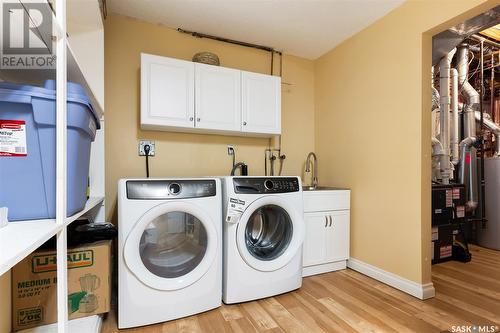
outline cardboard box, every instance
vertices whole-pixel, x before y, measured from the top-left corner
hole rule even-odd
[[[57,322],[57,288],[56,251],[35,251],[12,269],[13,329],[14,331]],[[73,319],[108,312],[110,308],[111,286],[111,241],[101,241],[95,243],[87,244],[74,248],[68,249],[68,307],[69,319]]]

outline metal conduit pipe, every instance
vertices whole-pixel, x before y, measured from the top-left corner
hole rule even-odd
[[[459,181],[467,187],[467,199],[466,210],[473,211],[477,208],[478,202],[477,175],[477,163],[476,150],[473,146],[477,139],[476,136],[475,115],[474,113],[479,107],[480,98],[478,93],[468,81],[468,73],[469,51],[468,44],[463,43],[458,46],[457,60],[458,80],[459,88],[464,96],[466,101],[464,108],[464,139],[460,144],[460,158]]]
[[[451,95],[451,106],[450,129],[450,135],[451,157],[451,161],[453,165],[457,165],[460,161],[459,148],[459,130],[458,101],[458,72],[454,67],[451,71],[452,84]]]
[[[468,198],[466,205],[466,210],[470,212],[475,210],[477,208],[478,204],[477,198],[478,196],[477,186],[471,186],[472,183],[476,184],[477,174],[477,166],[476,149],[472,147],[476,139],[475,137],[468,137],[461,141],[460,145],[460,162],[459,177],[459,181],[464,184],[468,184],[467,190]]]
[[[432,114],[432,128],[431,126],[432,133],[431,137],[435,140],[439,141],[437,138],[439,133],[438,128],[439,130],[439,121],[438,117],[440,104],[440,96],[438,91],[435,87],[434,82],[434,66],[432,66],[431,69],[431,78],[432,100],[432,106],[431,110]]]
[[[493,122],[489,114],[483,114],[483,125],[495,135],[495,152],[494,156],[500,156],[500,126]],[[480,111],[476,111],[475,114],[475,119],[480,122],[481,116]]]
[[[440,139],[442,146],[443,152],[440,159],[440,170],[443,184],[449,184],[451,174],[450,153],[450,141],[449,122],[451,98],[450,95],[450,89],[451,77],[450,72],[452,59],[457,49],[452,49],[446,56],[442,58],[439,65],[440,67]]]
[[[474,111],[479,109],[480,98],[479,94],[470,83],[467,78],[468,74],[468,69],[469,55],[468,44],[462,43],[458,49],[458,61],[457,66],[458,74],[459,88],[466,100],[466,104],[464,112],[464,137],[476,137],[476,131]]]

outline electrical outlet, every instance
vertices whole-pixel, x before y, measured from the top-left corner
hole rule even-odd
[[[228,145],[227,148],[228,155],[234,155],[234,147],[232,145]]]
[[[150,147],[149,157],[150,156],[155,156],[155,141],[144,140],[140,140],[139,145],[139,156],[146,156],[144,149],[144,146],[149,145]]]

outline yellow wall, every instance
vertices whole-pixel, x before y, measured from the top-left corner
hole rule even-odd
[[[10,332],[11,328],[11,284],[10,271],[0,276],[0,333],[5,333]]]
[[[264,175],[264,150],[269,146],[269,140],[264,138],[249,138],[213,135],[188,134],[165,132],[141,131],[139,127],[140,79],[140,52],[190,60],[195,53],[202,51],[210,51],[218,54],[222,66],[269,74],[270,68],[270,54],[266,52],[205,39],[194,38],[165,27],[142,22],[124,17],[110,15],[105,22],[105,64],[106,126],[105,131],[106,147],[106,183],[107,215],[108,219],[115,221],[117,180],[124,177],[145,177],[145,162],[143,157],[137,156],[138,139],[150,139],[156,141],[156,156],[150,160],[151,175],[155,177],[229,175],[231,167],[231,159],[227,154],[226,144],[231,144],[235,146],[238,161],[245,161],[249,166],[250,175]],[[283,62],[283,81],[292,85],[282,85],[282,150],[286,157],[283,175],[302,175],[304,161],[308,152],[314,150],[314,62],[285,54]],[[275,61],[275,75],[279,70],[279,62]]]
[[[316,150],[319,158],[319,181],[325,185],[345,186],[352,188],[351,253],[353,257],[419,283],[430,282],[430,121],[430,90],[431,36],[493,7],[498,0],[409,0],[401,6],[315,61],[284,55],[283,81],[293,85],[283,85],[283,151],[287,156],[283,174],[303,176],[304,159],[308,151]],[[264,73],[268,73],[270,56],[265,52],[180,34],[173,29],[112,15],[106,21],[105,34],[106,152],[106,190],[108,219],[116,221],[116,182],[121,177],[144,177],[144,159],[137,156],[137,143],[140,138],[156,140],[157,156],[151,159],[151,174],[157,177],[221,175],[228,174],[232,160],[226,154],[226,144],[235,144],[238,159],[248,163],[251,175],[264,174],[264,149],[270,144],[267,139],[144,131],[139,130],[139,87],[140,51],[189,60],[196,51],[211,51],[219,55],[223,66]]]
[[[469,0],[438,1],[424,0],[410,0],[367,28],[320,58],[315,63],[316,149],[320,163],[319,179],[326,184],[345,186],[352,188],[351,241],[351,256],[414,281],[424,283],[430,282],[430,129],[430,88],[431,36],[494,6],[499,1]]]

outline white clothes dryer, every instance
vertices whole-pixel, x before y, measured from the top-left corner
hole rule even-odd
[[[118,215],[119,247],[118,270],[119,279],[118,288],[118,328],[124,328],[140,326],[176,319],[209,310],[221,306],[222,270],[222,209],[220,179],[121,179],[118,185]]]

